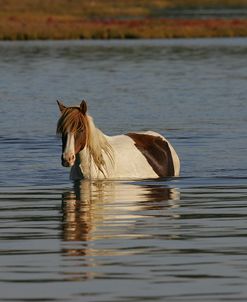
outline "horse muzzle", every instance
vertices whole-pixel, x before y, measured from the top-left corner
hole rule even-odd
[[[67,167],[72,167],[74,165],[75,161],[75,154],[69,153],[66,153],[62,154],[61,160],[62,166]]]

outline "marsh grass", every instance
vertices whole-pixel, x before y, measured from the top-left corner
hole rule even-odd
[[[210,19],[192,20],[170,19],[163,19],[161,12],[165,9],[169,8],[228,7],[243,7],[247,8],[247,0],[219,0],[217,1],[209,0],[117,0],[22,0],[0,0],[0,40],[55,39],[98,39],[153,38],[202,37],[218,37],[247,36],[247,20],[243,19],[238,20]],[[158,14],[161,18],[156,18]]]
[[[45,18],[36,16],[32,17],[26,16],[26,17],[1,20],[0,25],[0,39],[5,40],[65,39],[110,39],[141,38],[173,38],[196,37],[224,37],[247,36],[247,20],[184,20],[164,19],[154,20],[156,19],[118,21],[114,20],[110,21],[95,21],[85,20],[68,17],[51,17]]]
[[[0,0],[0,15],[13,15],[26,14],[26,13],[34,15],[65,15],[76,16],[86,18],[91,18],[95,17],[104,18],[130,17],[135,17],[152,16],[157,10],[169,8],[243,8],[247,8],[247,0],[151,0],[92,0]]]

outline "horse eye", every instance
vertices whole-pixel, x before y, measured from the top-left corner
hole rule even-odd
[[[84,126],[82,127],[78,130],[77,131],[78,133],[82,133],[84,130]]]
[[[84,131],[84,129],[79,129],[81,130],[78,130],[76,134],[79,135],[83,133]]]

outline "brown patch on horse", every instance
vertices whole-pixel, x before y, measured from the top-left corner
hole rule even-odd
[[[142,153],[156,174],[160,177],[165,177],[174,176],[175,173],[171,151],[168,144],[165,140],[158,136],[155,136],[146,134],[130,133],[125,134],[130,137],[135,143],[136,148]]]

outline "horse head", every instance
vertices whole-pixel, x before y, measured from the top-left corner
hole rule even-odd
[[[62,151],[61,162],[64,167],[71,167],[75,164],[76,156],[81,150],[83,150],[87,143],[88,129],[87,114],[86,116],[87,108],[87,103],[83,100],[79,106],[69,107],[64,106],[61,102],[57,101],[61,114],[61,116],[58,121],[57,126],[57,134],[61,135],[62,139]]]

